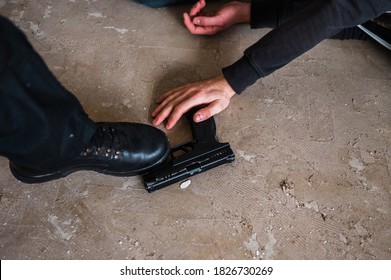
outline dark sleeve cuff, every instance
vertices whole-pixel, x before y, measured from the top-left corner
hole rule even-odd
[[[254,29],[258,28],[273,27],[277,26],[278,22],[280,2],[279,0],[251,0],[251,21],[250,26]]]
[[[249,60],[245,55],[243,57],[231,65],[222,69],[223,74],[228,83],[237,94],[241,94],[246,88],[256,82],[260,77],[256,71],[252,66]]]

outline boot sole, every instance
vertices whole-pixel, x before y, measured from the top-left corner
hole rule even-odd
[[[54,171],[50,173],[45,173],[30,175],[23,173],[23,168],[18,167],[13,163],[11,161],[9,165],[11,172],[15,178],[24,183],[33,184],[38,183],[42,183],[66,177],[72,173],[80,171],[92,171],[103,174],[112,176],[123,177],[134,176],[143,174],[149,170],[165,161],[169,153],[169,148],[166,153],[161,159],[150,166],[142,169],[129,171],[112,171],[103,166],[74,166]]]

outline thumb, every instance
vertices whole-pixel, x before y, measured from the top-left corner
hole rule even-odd
[[[201,26],[221,26],[222,24],[222,20],[217,16],[196,16],[198,17],[194,17],[192,21],[193,23],[193,24]]]
[[[208,109],[207,107],[199,110],[194,114],[193,119],[196,123],[204,121],[208,119],[212,116],[212,114]]]
[[[221,112],[227,108],[229,104],[229,99],[226,103],[220,100],[215,100],[206,107],[202,108],[195,113],[192,119],[196,122],[200,122],[204,121],[217,114]]]

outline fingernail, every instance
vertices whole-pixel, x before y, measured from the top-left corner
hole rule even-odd
[[[195,24],[199,25],[201,22],[199,19],[195,19],[194,21],[194,25]]]
[[[202,121],[203,117],[201,114],[197,114],[195,117],[195,120],[198,122]]]

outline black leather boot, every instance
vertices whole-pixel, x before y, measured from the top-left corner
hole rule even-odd
[[[97,130],[93,136],[88,146],[72,161],[54,168],[50,167],[24,166],[10,161],[10,168],[14,176],[21,181],[27,183],[40,183],[64,177],[73,172],[84,170],[89,170],[116,176],[130,176],[142,174],[151,168],[161,163],[167,158],[170,149],[167,137],[161,130],[149,125],[134,123],[97,123]]]

